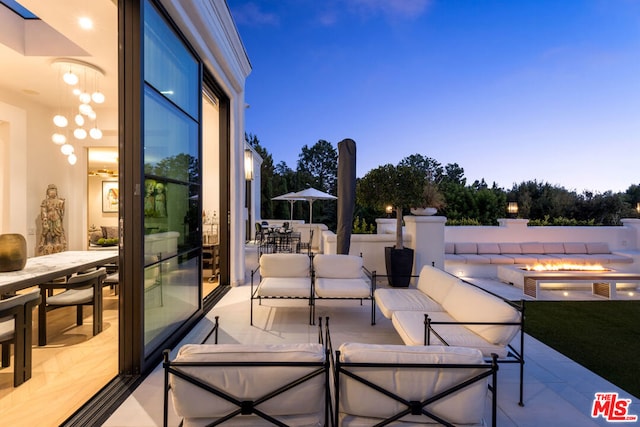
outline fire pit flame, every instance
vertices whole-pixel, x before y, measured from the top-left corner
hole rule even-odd
[[[527,265],[524,269],[528,271],[608,271],[610,270],[599,264],[588,264],[566,263],[538,263],[533,265]]]

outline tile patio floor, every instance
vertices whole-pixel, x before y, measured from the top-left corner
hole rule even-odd
[[[515,426],[578,427],[616,425],[601,418],[593,419],[590,414],[595,392],[618,392],[621,398],[632,398],[629,414],[640,415],[640,397],[634,397],[531,337],[525,336],[525,360],[524,407],[518,406],[518,366],[514,364],[500,365],[499,376],[497,425],[507,427]],[[230,290],[181,343],[200,343],[211,329],[214,316],[220,316],[220,343],[258,343],[317,342],[317,326],[308,326],[308,308],[303,301],[268,301],[254,308],[254,326],[249,326],[249,285],[243,285]],[[371,326],[369,321],[370,307],[367,302],[361,307],[357,301],[321,301],[316,304],[316,317],[329,316],[333,343],[336,349],[342,342],[351,341],[390,344],[403,344],[390,323],[378,310],[376,326]],[[162,426],[163,384],[163,369],[159,365],[103,425],[109,427],[142,426]],[[521,290],[492,280],[476,279],[476,283],[509,298],[521,298]],[[170,408],[170,426],[178,425],[179,421]],[[623,425],[640,425],[639,421]]]

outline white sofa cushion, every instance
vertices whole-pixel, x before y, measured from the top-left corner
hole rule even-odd
[[[609,246],[606,242],[588,242],[590,243],[586,243],[586,246],[587,254],[607,254],[611,253]]]
[[[437,346],[421,346],[411,347],[399,345],[383,345],[352,343],[343,343],[340,348],[340,361],[348,363],[366,362],[378,363],[481,364],[483,360],[481,352],[475,349]],[[348,368],[370,381],[394,392],[409,400],[422,401],[447,388],[479,373],[477,369],[427,369],[413,368],[409,369],[391,368],[355,368]],[[359,425],[351,423],[361,422],[348,417],[385,418],[407,408],[394,400],[344,375],[340,379],[340,398],[339,407],[343,420],[349,425]],[[431,411],[456,424],[482,424],[487,390],[487,381],[479,381],[427,407]],[[405,416],[402,421],[424,423],[434,421],[422,416]]]
[[[543,243],[544,253],[547,254],[564,254],[565,252],[564,246],[563,243],[559,242],[545,242]]]
[[[436,303],[441,304],[449,292],[456,284],[460,282],[460,279],[440,269],[428,265],[424,265],[420,272],[416,288],[425,294]]]
[[[458,254],[477,254],[477,243],[473,242],[457,242],[459,243],[455,243],[455,253]]]
[[[539,242],[524,242],[520,244],[521,250],[523,254],[541,254],[545,253],[544,251],[544,247],[543,243]]]
[[[306,367],[275,366],[261,367],[240,367],[236,366],[220,367],[200,367],[179,368],[216,388],[220,389],[242,401],[256,399],[309,372],[315,370],[318,366]],[[181,347],[175,361],[190,362],[324,362],[325,352],[321,344],[300,344],[247,345],[237,344],[200,345],[190,344]],[[258,407],[272,415],[313,415],[319,426],[324,417],[324,397],[325,389],[324,376],[320,375],[262,404]],[[238,407],[181,379],[172,375],[170,379],[173,403],[177,414],[186,418],[214,418],[223,416]]]
[[[256,292],[256,296],[265,297],[286,297],[307,298],[311,297],[311,277],[265,277],[262,280]]]
[[[430,298],[421,291],[416,289],[389,289],[381,288],[375,290],[375,298],[376,304],[384,316],[390,319],[394,311],[402,310],[426,312],[441,311],[443,310],[442,306]]]
[[[446,312],[458,322],[520,322],[520,312],[502,300],[488,293],[469,285],[462,283],[451,290],[442,304]],[[519,325],[466,325],[466,327],[482,337],[490,343],[502,346],[506,346],[513,338],[519,330]]]
[[[500,250],[501,254],[521,254],[523,253],[521,247],[519,243],[499,243]]]
[[[454,254],[455,252],[455,244],[452,242],[445,242],[445,246],[444,250],[445,254]]]
[[[437,331],[444,339],[448,345],[462,347],[467,347],[480,350],[485,357],[490,357],[492,352],[503,358],[509,354],[506,346],[492,344],[486,341],[484,338],[462,325],[433,325],[433,329]],[[411,346],[419,346],[424,345],[424,334],[425,330],[424,319],[425,313],[414,311],[395,311],[392,316],[392,324],[405,344]],[[428,317],[433,321],[451,322],[455,320],[445,312],[431,312]],[[430,345],[445,345],[432,333],[430,339]]]
[[[496,243],[478,243],[478,254],[484,255],[485,254],[500,254],[500,248],[498,244]]]
[[[310,259],[308,255],[304,254],[290,254],[276,253],[274,254],[263,254],[260,258],[260,274],[262,278],[267,277],[310,277]]]
[[[363,274],[363,261],[362,257],[351,255],[327,254],[316,254],[313,259],[313,265],[316,278],[317,277],[339,279],[349,278],[353,279],[362,278]]]
[[[566,242],[564,243],[565,253],[568,254],[587,254],[586,244],[581,242]]]
[[[359,278],[347,278],[343,279],[333,278],[317,278],[315,280],[315,291],[317,296],[321,298],[369,298],[371,295],[371,286],[366,280]]]

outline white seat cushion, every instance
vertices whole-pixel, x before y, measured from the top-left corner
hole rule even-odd
[[[400,310],[405,311],[417,311],[424,312],[443,311],[442,306],[430,298],[421,291],[416,289],[376,289],[374,296],[376,303],[383,315],[387,318],[391,318],[393,312]]]
[[[508,353],[506,346],[496,345],[490,343],[464,326],[460,325],[433,325],[433,329],[442,335],[447,344],[451,346],[466,347],[477,349],[482,352],[483,356],[489,357],[491,353],[495,353],[500,357],[506,357]],[[420,346],[424,345],[424,334],[425,330],[424,319],[424,313],[416,311],[397,311],[393,313],[392,322],[395,329],[398,333],[405,344],[411,346]],[[429,318],[433,321],[456,321],[445,312],[435,312],[429,314]],[[430,337],[430,345],[444,345],[433,333]]]
[[[286,297],[309,298],[311,297],[311,277],[264,277],[261,282],[257,290],[256,296],[265,297]]]
[[[357,278],[334,279],[328,278],[315,278],[315,291],[317,296],[321,298],[369,298],[371,294],[371,287],[369,283],[363,279]]]

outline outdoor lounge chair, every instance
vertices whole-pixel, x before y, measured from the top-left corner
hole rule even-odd
[[[314,298],[313,302],[314,310],[313,317],[315,317],[315,306],[316,300],[327,299],[352,299],[359,300],[361,305],[364,300],[369,300],[371,304],[371,324],[375,326],[375,316],[374,281],[371,274],[363,265],[363,260],[360,256],[336,254],[317,254],[313,258]]]
[[[253,303],[256,298],[261,306],[263,299],[302,299],[308,301],[309,309],[309,323],[313,325],[313,296],[310,257],[305,254],[289,253],[277,253],[273,254],[263,254],[259,259],[259,267],[251,272],[250,324],[253,325]],[[255,287],[255,277],[259,271],[260,283]]]
[[[330,393],[329,385],[330,357],[322,341],[323,335],[319,332],[319,343],[289,344],[188,344],[181,347],[175,359],[169,361],[169,350],[164,350],[164,426],[168,425],[169,394],[172,399],[175,412],[183,419],[182,423],[185,427],[223,424],[231,426],[320,426],[327,425],[331,417],[329,413]]]

